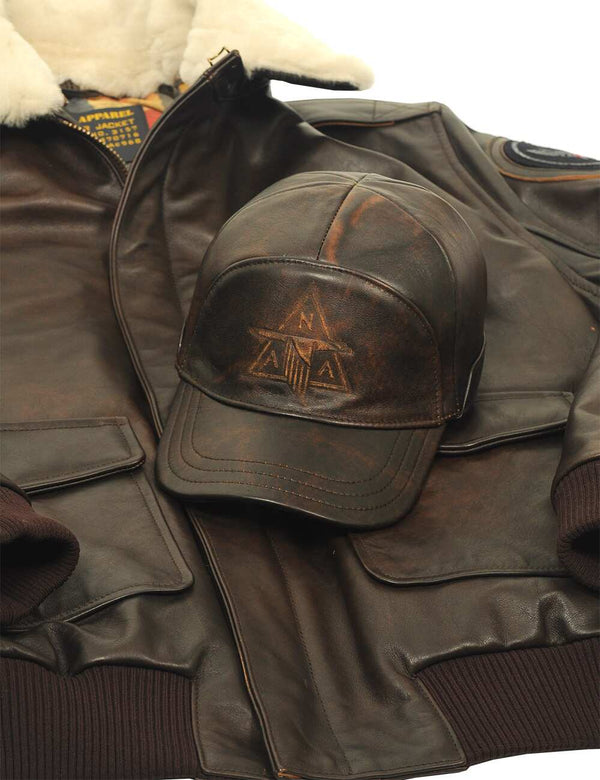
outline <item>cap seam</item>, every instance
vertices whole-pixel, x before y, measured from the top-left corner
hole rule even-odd
[[[286,464],[283,464],[272,461],[264,461],[248,459],[228,458],[218,458],[201,453],[194,447],[194,451],[206,460],[215,461],[220,461],[232,463],[243,463],[277,467],[299,472],[325,481],[348,485],[359,484],[363,484],[372,481],[382,473],[389,464],[402,431],[402,428],[398,432],[390,449],[387,460],[379,470],[365,479],[355,480],[339,480],[322,474]],[[199,409],[197,406],[191,431],[194,431]],[[187,417],[191,403],[190,398],[186,412]],[[236,469],[222,469],[226,471],[232,471]]]
[[[389,202],[399,210],[414,219],[433,241],[440,251],[444,258],[451,274],[453,287],[454,325],[453,351],[452,362],[452,390],[454,398],[455,410],[460,411],[460,405],[457,393],[456,370],[456,356],[458,340],[458,288],[456,276],[454,268],[448,253],[445,248],[427,226],[410,211],[397,203],[389,197],[366,184],[360,185],[368,191],[378,195]],[[427,193],[432,195],[443,202],[450,207],[452,211],[462,219],[461,215],[443,198],[430,190],[423,188]]]
[[[455,418],[456,414],[455,410],[445,415],[428,419],[414,418],[406,420],[394,420],[380,419],[364,423],[357,422],[352,417],[339,416],[326,418],[314,414],[310,417],[302,416],[298,413],[272,409],[268,407],[227,398],[204,388],[184,370],[179,370],[182,381],[222,404],[228,406],[252,412],[264,413],[317,423],[334,425],[338,423],[348,428],[354,428],[364,430],[395,430],[437,428]]]
[[[328,181],[324,180],[308,181],[293,185],[285,186],[270,192],[264,191],[253,198],[242,207],[244,210],[249,207],[275,196],[286,193],[298,191],[310,188],[321,187],[338,187],[357,182],[349,174],[347,175],[340,172],[329,172],[328,170],[327,174],[335,174],[341,179]],[[228,220],[223,227],[239,213],[239,209]],[[273,187],[286,180],[280,180],[271,186]],[[306,172],[297,175],[304,175],[308,173],[316,173],[318,172]],[[364,174],[360,174],[361,178]]]
[[[362,498],[379,494],[383,492],[393,483],[406,459],[411,444],[414,438],[415,431],[413,430],[399,465],[387,482],[377,490],[365,493],[353,493],[333,490],[326,488],[322,488],[310,483],[290,477],[252,469],[230,468],[211,469],[193,464],[185,458],[182,447],[180,445],[180,453],[185,463],[196,470],[211,473],[217,473],[248,474],[267,477],[315,489],[327,494],[348,497]],[[398,441],[397,437],[384,466],[372,477],[361,482],[365,485],[374,481],[383,472],[390,462]],[[192,430],[191,439],[191,445],[194,453],[202,458],[206,457],[194,446]],[[325,477],[318,477],[324,481],[336,481],[329,480]],[[360,480],[353,484],[361,484]],[[281,464],[270,464],[276,466]]]
[[[365,174],[351,184],[342,197],[326,229],[315,258],[318,262],[320,260],[323,249],[332,227],[344,204],[352,192],[360,182],[364,179],[367,174]]]
[[[336,187],[343,186],[353,180],[344,175],[343,181],[334,181],[328,182],[322,181],[308,182],[301,185],[291,186],[273,191],[260,193],[253,198],[232,214],[223,224],[219,229],[213,241],[214,241],[227,226],[235,220],[242,210],[248,209],[273,197],[290,192],[325,186],[330,187]]]

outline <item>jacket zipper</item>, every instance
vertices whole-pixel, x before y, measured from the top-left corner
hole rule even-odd
[[[97,148],[113,168],[117,170],[120,181],[124,186],[130,169],[119,155],[103,141],[93,134],[86,128],[70,120],[63,112],[49,117],[51,120],[69,127],[82,134]],[[143,141],[134,158],[131,168],[137,167],[134,163],[148,144],[166,114],[170,114],[172,109],[184,102],[196,92],[198,87],[204,85],[206,74],[231,56],[231,52],[224,46],[215,57],[209,59],[210,66],[188,90],[177,100],[167,108]]]
[[[85,136],[100,152],[107,160],[111,167],[116,168],[120,182],[124,184],[128,174],[128,170],[127,166],[121,157],[111,148],[104,142],[85,128],[73,122],[61,115],[56,115],[50,118],[58,123],[66,126]]]
[[[170,105],[152,127],[139,148],[131,164],[113,223],[110,247],[110,270],[109,275],[114,309],[137,376],[147,400],[154,428],[158,436],[162,434],[164,426],[157,400],[151,384],[140,361],[134,341],[131,335],[121,308],[120,297],[114,269],[116,262],[116,245],[122,217],[136,174],[143,161],[146,151],[167,120],[191,99],[198,91],[206,86],[208,73],[216,71],[229,61],[234,59],[235,52],[221,56],[218,62],[208,68],[189,89]],[[185,319],[181,330],[180,337],[185,323]]]

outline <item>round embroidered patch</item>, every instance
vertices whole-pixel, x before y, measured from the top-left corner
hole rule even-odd
[[[590,170],[600,169],[600,161],[560,150],[542,147],[520,141],[508,140],[504,143],[503,150],[507,157],[512,161],[520,165],[532,168]]]

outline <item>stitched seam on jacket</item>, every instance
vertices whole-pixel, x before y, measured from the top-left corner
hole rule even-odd
[[[424,695],[438,715],[441,723],[446,732],[450,738],[455,748],[459,759],[464,763],[466,759],[464,752],[458,738],[446,717],[423,681],[419,679],[417,674],[412,674],[411,678]]]
[[[370,559],[372,554],[377,554],[377,549],[371,550],[368,543],[363,540],[358,534],[351,534],[351,540],[353,545],[359,548],[363,552],[358,552],[358,557],[365,569],[378,579],[384,581],[388,584],[402,586],[403,584],[437,582],[441,580],[450,580],[465,576],[480,576],[517,575],[529,573],[536,576],[569,576],[565,569],[545,567],[532,565],[520,568],[503,566],[494,570],[491,566],[469,569],[447,570],[443,572],[418,575],[408,577],[391,575],[380,567],[367,563],[366,559]],[[500,567],[502,564],[494,564]]]
[[[218,574],[215,581],[231,619],[231,625],[241,662],[245,685],[244,687],[249,697],[251,705],[257,715],[261,736],[265,738],[265,745],[266,751],[269,756],[273,755],[273,761],[279,763],[277,742],[271,728],[263,701],[255,682],[251,658],[244,637],[242,628],[243,622],[232,600],[225,572],[222,565],[219,554],[210,536],[210,532],[202,522],[202,516],[192,508],[188,506],[186,511],[194,526],[205,553],[213,568]],[[239,770],[202,764],[203,768],[209,773],[216,772],[239,775]],[[195,698],[195,713],[197,718],[200,705],[200,692],[198,688]],[[202,751],[200,728],[198,730],[198,742]],[[193,682],[200,678],[196,675]]]
[[[305,661],[312,683],[315,692],[329,730],[340,752],[344,759],[349,774],[352,774],[352,767],[346,754],[334,730],[330,720],[314,674],[307,645],[305,639],[287,574],[274,540],[268,530],[264,530],[273,552],[281,573],[296,628],[303,651]]]
[[[525,391],[485,391],[481,394],[477,396],[476,404],[488,402],[497,403],[506,400],[523,400],[527,401],[536,400],[538,401],[545,398],[562,398],[570,407],[572,394],[568,391],[548,391],[544,390],[536,391],[523,390]]]
[[[137,589],[150,587],[163,588],[181,584],[182,580],[181,571],[174,559],[156,519],[155,514],[151,509],[137,481],[137,476],[133,474],[129,475],[141,497],[142,501],[156,528],[159,540],[166,549],[169,557],[174,567],[179,573],[179,578],[170,578],[159,581],[141,582],[136,582],[120,588],[96,596],[82,604],[78,604],[59,613],[48,617],[43,617],[42,621],[32,622],[24,621],[19,623],[19,627],[25,627],[38,625],[42,623],[59,620],[73,613],[73,618],[77,618],[81,612],[90,606],[102,606],[100,602],[109,597],[115,597],[128,592],[134,595]]]
[[[521,568],[503,568],[495,569],[487,568],[468,570],[449,571],[440,573],[411,577],[403,577],[391,576],[380,569],[368,565],[360,559],[364,567],[378,579],[390,585],[397,585],[401,587],[405,584],[426,584],[430,583],[437,584],[444,581],[449,581],[467,576],[476,577],[518,576],[523,575],[535,577],[570,577],[569,573],[565,569],[539,567]]]
[[[7,423],[0,425],[0,430],[9,433],[13,431],[21,432],[30,431],[77,429],[84,429],[109,426],[117,426],[122,427],[128,424],[125,422],[105,422],[82,424],[71,424],[66,419],[64,424],[55,424],[47,425],[42,422],[33,422],[29,424],[21,425],[19,424],[15,425]]]
[[[554,255],[531,238],[529,231],[522,227],[525,235],[521,235],[506,219],[504,210],[499,207],[491,197],[473,178],[465,169],[460,160],[452,142],[448,135],[441,115],[437,117],[442,126],[445,139],[450,146],[458,164],[453,161],[444,142],[444,137],[438,125],[435,121],[435,115],[431,113],[430,117],[442,149],[451,166],[474,194],[481,200],[481,191],[485,194],[487,200],[494,204],[492,208],[487,201],[486,206],[512,233],[530,245],[546,259],[547,259],[568,284],[573,286],[596,297],[600,297],[600,290],[591,284],[587,285],[587,281],[569,267],[567,272],[559,258],[551,259]],[[578,278],[579,283],[570,277],[568,271]],[[510,218],[516,222],[515,218]]]
[[[242,623],[238,610],[232,600],[225,572],[218,552],[210,536],[210,532],[203,522],[203,516],[194,508],[187,504],[185,510],[200,543],[204,554],[211,567],[214,583],[226,609],[228,626],[231,630],[239,657],[244,681],[243,688],[248,696],[250,708],[257,718],[260,735],[264,742],[265,754],[270,757],[272,746],[276,751],[275,741],[270,733],[269,723],[264,721],[264,708],[259,691],[254,682],[252,665],[241,627]],[[200,707],[200,689],[197,685],[194,710],[197,719],[194,724],[194,737],[203,755],[202,730],[195,727],[199,722],[198,715]],[[216,772],[240,774],[240,770],[202,764],[202,768],[210,774]],[[201,678],[198,669],[194,677],[194,684]]]
[[[123,432],[123,428],[127,423],[109,423],[104,423],[85,425],[69,425],[61,426],[6,428],[0,425],[0,431],[8,433],[16,431],[19,432],[29,432],[51,430],[80,429],[92,429],[98,427],[116,427],[118,432],[124,443],[128,452],[127,456],[87,465],[70,471],[57,473],[51,473],[41,476],[37,476],[32,480],[23,479],[23,483],[35,487],[39,487],[38,483],[45,483],[50,481],[78,475],[92,475],[100,469],[105,469],[111,466],[126,465],[133,456],[130,444]],[[135,460],[131,465],[135,465]]]
[[[168,221],[167,210],[165,206],[166,199],[165,194],[167,178],[167,173],[170,168],[172,159],[182,144],[185,137],[191,125],[191,121],[182,133],[178,140],[173,146],[167,160],[164,168],[165,174],[162,179],[160,190],[160,198],[161,212],[163,216],[162,223],[164,242],[166,246],[166,258],[167,274],[171,283],[177,305],[181,318],[181,323],[186,320],[181,299],[178,289],[175,274],[173,267],[171,253],[171,243],[169,239],[171,233]]]

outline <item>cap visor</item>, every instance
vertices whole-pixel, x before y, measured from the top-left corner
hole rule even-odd
[[[404,516],[416,501],[438,447],[445,426],[422,429],[371,429],[342,426],[244,409],[221,403],[183,381],[177,392],[165,432],[160,443],[157,467],[158,479],[165,489],[185,500],[240,499],[267,502],[349,528],[370,529],[389,525]]]

